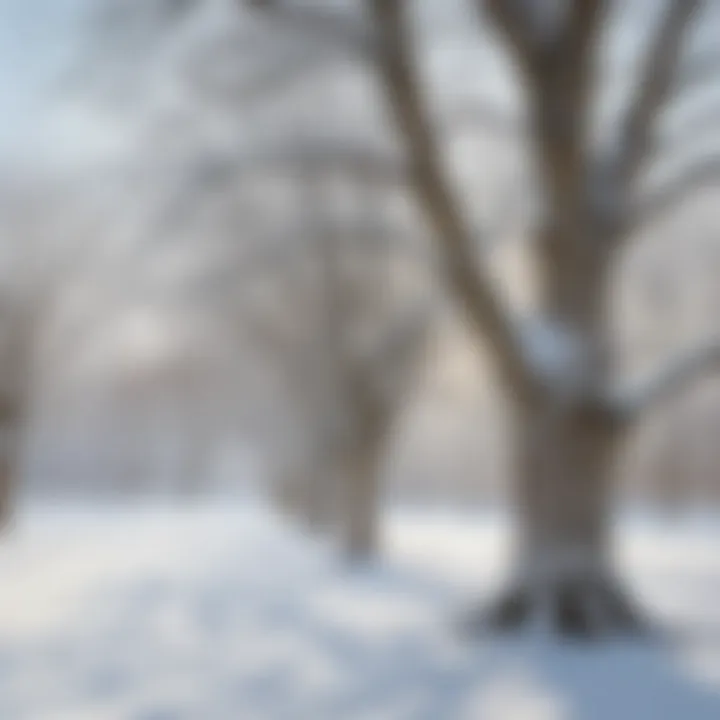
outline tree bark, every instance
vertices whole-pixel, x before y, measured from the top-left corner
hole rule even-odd
[[[614,574],[609,554],[610,506],[612,498],[612,469],[620,433],[612,418],[600,408],[581,404],[564,404],[550,397],[518,408],[516,486],[519,534],[515,551],[514,572],[508,587],[491,605],[470,617],[471,630],[483,628],[510,630],[528,627],[571,637],[590,637],[643,631],[644,625]]]

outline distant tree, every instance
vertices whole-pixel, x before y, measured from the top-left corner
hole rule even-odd
[[[42,360],[50,361],[50,357],[40,358],[44,348],[52,357],[52,348],[45,348],[44,341],[56,309],[73,285],[74,278],[87,259],[83,247],[95,218],[78,212],[77,198],[72,188],[58,188],[53,182],[24,176],[11,183],[3,183],[0,189],[0,229],[3,272],[0,278],[0,527],[6,527],[12,518],[15,501],[20,487],[24,453],[28,437],[35,394],[42,374]]]
[[[286,464],[280,490],[313,527],[335,530],[349,559],[364,559],[376,553],[383,468],[399,417],[418,378],[432,324],[433,306],[426,280],[422,252],[402,221],[388,217],[388,194],[359,168],[335,176],[312,164],[301,163],[294,173],[295,207],[285,208],[296,228],[268,265],[248,265],[243,273],[253,274],[261,295],[253,299],[251,278],[239,295],[238,327],[278,371],[296,426],[290,431],[303,448],[295,463]],[[282,440],[276,438],[276,452],[282,453]]]

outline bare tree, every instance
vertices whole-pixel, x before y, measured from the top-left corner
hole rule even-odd
[[[296,230],[265,269],[255,264],[239,272],[253,273],[265,299],[253,298],[249,280],[238,301],[240,330],[275,364],[296,422],[293,436],[302,449],[280,479],[283,493],[295,495],[291,501],[312,526],[337,531],[345,554],[352,559],[370,558],[377,550],[382,471],[395,426],[421,367],[425,342],[433,320],[427,285],[422,279],[425,266],[415,238],[387,214],[388,195],[362,167],[337,175],[302,161],[294,176],[297,214],[290,212]],[[282,455],[281,440],[275,437],[275,452]]]
[[[33,402],[40,374],[38,359],[46,331],[57,305],[73,281],[74,273],[81,265],[78,250],[87,238],[88,218],[81,222],[72,201],[77,199],[71,191],[33,177],[20,179],[3,187],[0,193],[0,206],[2,210],[2,251],[5,271],[0,281],[0,527],[5,527],[10,521],[20,482],[25,445],[28,437]]]
[[[374,60],[400,140],[407,151],[411,180],[418,202],[435,232],[442,270],[465,315],[494,357],[498,377],[514,406],[517,420],[516,485],[521,530],[515,579],[493,607],[479,614],[483,624],[505,628],[538,622],[564,633],[583,635],[636,631],[645,625],[613,574],[607,552],[613,461],[622,440],[647,409],[717,365],[720,347],[716,341],[679,355],[653,375],[637,383],[619,382],[614,375],[607,302],[613,270],[623,249],[635,232],[718,178],[716,157],[688,164],[668,180],[648,188],[648,171],[660,156],[661,119],[667,107],[714,77],[716,62],[684,55],[693,24],[704,4],[701,0],[670,0],[664,3],[625,111],[607,145],[594,137],[595,106],[600,90],[600,38],[610,3],[605,0],[578,0],[562,3],[486,0],[477,2],[511,60],[525,105],[529,147],[541,190],[542,212],[533,234],[541,293],[534,316],[524,323],[514,316],[477,251],[476,239],[446,172],[441,139],[431,115],[411,28],[410,3],[402,0],[366,0],[372,23],[340,11],[326,15],[321,8],[286,2],[263,2],[264,11],[321,40],[332,31],[360,56]]]
[[[28,318],[24,308],[18,308],[16,302],[5,298],[2,308],[3,323],[2,356],[2,373],[3,383],[0,410],[0,527],[4,528],[11,519],[17,482],[16,478],[28,412],[29,375],[28,364],[32,362],[32,350],[33,320]]]

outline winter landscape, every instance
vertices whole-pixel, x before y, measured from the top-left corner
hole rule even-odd
[[[0,0],[0,720],[716,720],[720,719],[720,254],[717,196],[720,174],[720,3],[716,0]]]

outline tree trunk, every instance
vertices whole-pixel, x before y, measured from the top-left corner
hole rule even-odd
[[[310,467],[294,471],[292,475],[285,473],[273,487],[273,502],[283,513],[302,525],[310,534],[330,532],[337,517],[337,486],[327,467],[321,467],[319,463],[313,463]]]
[[[331,531],[337,512],[337,489],[332,470],[316,462],[303,479],[302,487],[301,516],[309,532],[325,534]]]
[[[12,518],[13,504],[13,467],[6,457],[0,460],[0,532],[3,532],[8,526]]]
[[[520,407],[516,476],[519,536],[512,579],[509,588],[490,607],[471,619],[471,624],[506,630],[528,626],[568,636],[585,637],[640,631],[642,627],[640,620],[613,573],[609,556],[609,534],[612,468],[619,430],[600,409],[579,405],[566,407],[559,400],[546,400]]]
[[[290,482],[284,476],[275,480],[272,484],[270,492],[270,500],[274,507],[284,515],[295,518],[301,513],[302,504],[299,491],[294,482]]]
[[[341,482],[342,491],[340,513],[340,529],[342,549],[347,559],[352,562],[362,562],[372,559],[378,551],[379,536],[380,492],[381,488],[379,467],[380,451],[378,442],[368,441],[348,453],[343,462]]]
[[[18,452],[18,445],[20,433],[19,421],[6,415],[0,426],[0,532],[5,531],[12,520],[14,506]]]

